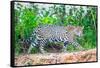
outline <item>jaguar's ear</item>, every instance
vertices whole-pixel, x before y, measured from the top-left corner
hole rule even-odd
[[[65,28],[68,28],[66,29],[70,31],[75,29],[75,26],[69,25]]]

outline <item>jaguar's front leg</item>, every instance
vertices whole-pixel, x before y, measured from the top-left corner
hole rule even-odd
[[[73,45],[80,50],[84,50],[84,48],[78,43],[74,41],[73,40],[72,45]]]

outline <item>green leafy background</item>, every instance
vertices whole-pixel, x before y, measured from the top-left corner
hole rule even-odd
[[[78,6],[58,4],[47,4],[31,3],[27,3],[15,2],[14,6],[15,18],[14,16],[15,28],[15,54],[18,55],[21,53],[22,53],[21,48],[21,44],[19,44],[19,40],[22,39],[27,39],[32,33],[35,28],[41,25],[47,25],[45,24],[54,25],[66,26],[69,25],[80,26],[84,26],[83,35],[84,33],[84,35],[80,41],[79,39],[79,42],[83,48],[88,49],[96,48],[97,36],[96,38],[97,34],[96,35],[97,31],[97,17],[96,15],[97,7],[91,6]],[[69,46],[67,50],[69,51],[73,51],[76,49],[72,46]],[[31,52],[32,53],[36,53],[38,52],[38,48],[33,48]]]

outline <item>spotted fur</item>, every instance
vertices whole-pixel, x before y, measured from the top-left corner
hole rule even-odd
[[[76,36],[80,36],[78,37],[82,36],[83,32],[82,34],[83,30],[83,27],[77,26],[70,26],[72,25],[67,26],[63,27],[65,26],[52,26],[48,25],[50,26],[42,26],[35,29],[35,32],[34,30],[29,40],[27,40],[31,42],[31,46],[39,46],[39,48],[41,52],[41,53],[45,53],[44,46],[45,45],[47,44],[45,43],[51,42],[55,43],[59,42],[63,42],[64,46],[63,44],[63,49],[66,53],[67,44],[71,44],[75,46],[80,46],[79,42],[78,44],[75,38]]]

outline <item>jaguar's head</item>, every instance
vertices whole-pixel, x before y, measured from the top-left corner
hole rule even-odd
[[[66,28],[68,32],[70,32],[74,34],[75,35],[80,36],[78,37],[83,36],[83,31],[84,27],[78,26],[76,26],[68,25]]]

